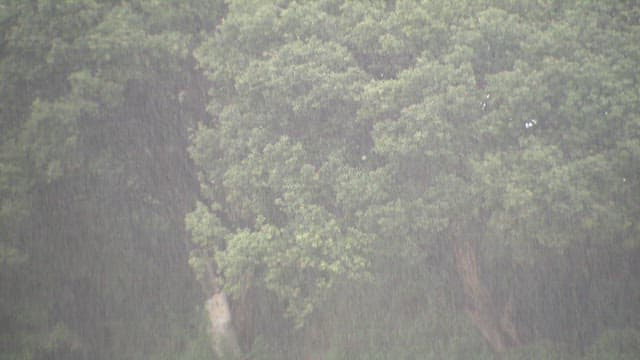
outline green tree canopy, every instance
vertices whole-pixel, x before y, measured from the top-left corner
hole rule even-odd
[[[188,267],[183,218],[195,198],[197,182],[187,155],[188,129],[204,112],[205,80],[195,69],[191,52],[206,32],[212,30],[223,9],[219,3],[204,1],[41,1],[2,1],[0,84],[0,237],[2,285],[0,298],[3,329],[0,339],[0,357],[28,359],[58,358],[91,359],[170,357],[183,353],[199,332],[188,329],[200,294]]]
[[[394,282],[401,281],[400,303],[415,304],[413,318],[394,323],[390,316],[373,325],[388,338],[410,327],[434,342],[434,358],[456,357],[454,347],[486,351],[473,337],[481,336],[495,353],[548,338],[569,344],[568,352],[581,352],[604,328],[632,326],[638,317],[630,312],[637,295],[638,278],[629,272],[637,261],[639,232],[638,171],[638,9],[633,4],[526,2],[452,3],[400,1],[367,3],[325,1],[309,3],[230,2],[226,18],[195,54],[212,83],[209,120],[202,122],[193,137],[192,155],[201,173],[200,182],[207,200],[190,217],[190,227],[203,251],[194,257],[215,262],[227,290],[241,298],[245,287],[265,288],[277,297],[284,311],[312,334],[319,325],[328,334],[349,328],[342,320],[361,321],[342,297],[372,296],[367,313],[394,311]],[[370,334],[355,340],[331,338],[322,345],[363,349],[352,343],[381,336]],[[448,325],[435,334],[424,322],[444,310]],[[477,330],[457,339],[448,335],[472,324]]]

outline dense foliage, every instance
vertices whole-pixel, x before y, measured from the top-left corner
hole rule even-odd
[[[628,4],[526,2],[454,3],[404,1],[369,3],[330,1],[303,3],[232,2],[223,22],[195,53],[212,83],[209,120],[194,133],[191,153],[199,168],[206,201],[190,216],[190,226],[203,250],[197,258],[216,261],[228,292],[242,298],[254,287],[273,295],[294,330],[304,333],[302,352],[332,352],[344,358],[469,358],[489,351],[504,353],[515,347],[582,354],[607,329],[638,328],[639,161],[638,7]],[[289,352],[284,357],[303,357]]]
[[[212,30],[221,7],[208,1],[173,2],[55,1],[2,1],[0,106],[1,112],[0,212],[1,321],[0,352],[2,359],[86,359],[175,358],[186,350],[199,334],[195,306],[201,303],[200,288],[189,270],[183,217],[196,197],[192,189],[198,185],[187,153],[188,129],[203,112],[206,89],[202,76],[195,71],[191,50],[198,44],[200,35]]]
[[[0,12],[0,318],[0,359],[211,358],[202,304],[211,293],[224,292],[230,297],[232,322],[244,357],[255,359],[515,359],[548,358],[568,359],[637,358],[640,351],[640,7],[632,1],[299,1],[123,1],[4,0]]]

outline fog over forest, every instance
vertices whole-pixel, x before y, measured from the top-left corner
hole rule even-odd
[[[640,359],[640,2],[629,0],[384,0],[374,1],[322,0],[0,0],[0,360],[391,360],[402,359],[517,360],[540,359],[589,360]]]

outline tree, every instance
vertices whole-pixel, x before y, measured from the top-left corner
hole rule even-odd
[[[631,174],[637,169],[637,19],[634,5],[518,3],[496,1],[486,5],[458,1],[447,8],[434,2],[393,2],[369,4],[328,1],[311,4],[231,2],[224,21],[214,36],[197,50],[197,57],[212,83],[209,121],[204,121],[194,134],[191,154],[198,166],[205,199],[191,216],[190,228],[201,250],[192,257],[193,264],[213,263],[226,290],[239,302],[250,289],[263,289],[277,298],[282,310],[307,337],[321,338],[307,353],[338,346],[357,348],[355,344],[326,337],[333,331],[344,333],[345,319],[357,319],[348,303],[335,318],[329,311],[356,290],[375,296],[367,309],[378,312],[393,298],[388,292],[405,271],[443,293],[408,291],[402,301],[411,304],[411,297],[422,296],[423,307],[414,311],[428,317],[446,308],[449,328],[435,335],[434,341],[454,346],[446,335],[466,322],[455,314],[462,311],[495,354],[505,355],[508,349],[542,340],[549,333],[570,344],[570,352],[581,352],[600,331],[610,326],[631,326],[629,295],[633,298],[638,279],[629,272],[637,258],[638,185]],[[471,332],[462,340],[482,353]],[[373,327],[403,326],[388,318]],[[597,305],[603,295],[618,305],[611,307]],[[548,300],[560,305],[556,312],[544,310]]]
[[[119,358],[179,356],[198,333],[190,330],[199,293],[187,264],[187,247],[183,221],[197,194],[197,182],[186,152],[189,126],[204,113],[205,80],[195,69],[191,52],[206,31],[210,31],[223,8],[219,3],[206,1],[173,2],[41,1],[3,3],[1,64],[2,128],[0,175],[2,250],[9,260],[2,262],[2,319],[8,319],[1,352],[24,358]]]

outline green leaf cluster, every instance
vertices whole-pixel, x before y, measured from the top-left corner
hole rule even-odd
[[[587,2],[506,1],[441,3],[433,1],[338,2],[230,2],[224,20],[194,54],[211,82],[209,114],[193,134],[190,152],[200,172],[200,184],[212,207],[206,216],[221,226],[201,247],[214,250],[215,263],[228,291],[241,299],[247,288],[264,288],[279,299],[279,307],[308,337],[323,331],[325,341],[305,344],[310,353],[334,347],[336,357],[352,358],[378,340],[391,342],[374,353],[411,358],[425,349],[399,355],[391,351],[401,340],[391,334],[417,327],[422,335],[431,331],[428,322],[438,311],[448,312],[452,325],[466,300],[453,255],[456,244],[470,241],[478,255],[478,270],[498,309],[508,303],[516,307],[515,324],[527,346],[512,356],[581,353],[604,329],[631,326],[638,278],[630,273],[638,257],[638,84],[638,9],[636,5]],[[444,329],[433,335],[432,358],[465,357],[445,349],[470,347],[471,353],[483,351],[479,334],[470,332],[453,339]],[[402,310],[388,304],[398,298],[400,303],[421,302],[410,320],[401,316]],[[348,334],[349,321],[359,325],[360,343],[325,334]],[[359,296],[375,298],[359,314],[345,297],[356,303]],[[422,280],[414,292],[405,289],[413,285],[407,278]],[[206,221],[190,225],[196,235]],[[438,300],[455,306],[439,308]],[[601,295],[614,302],[603,306]],[[398,348],[408,349],[415,345],[406,343]],[[368,326],[367,315],[377,320]]]

